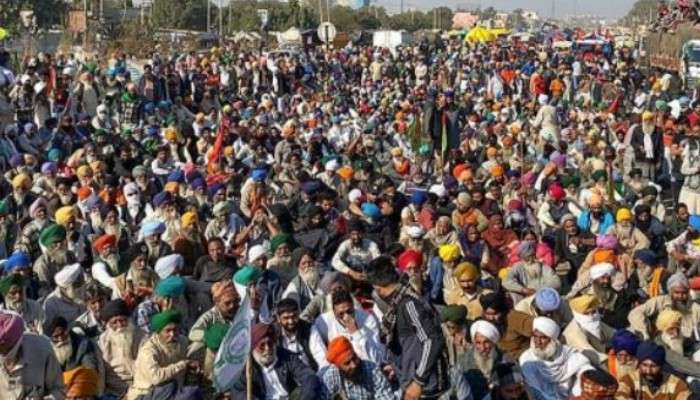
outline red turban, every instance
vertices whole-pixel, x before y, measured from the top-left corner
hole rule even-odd
[[[549,186],[548,191],[549,195],[556,201],[560,201],[566,197],[566,194],[562,187],[557,184],[553,184]]]
[[[410,264],[412,264],[415,266],[420,266],[423,262],[423,258],[421,253],[413,249],[409,249],[400,254],[397,261],[397,266],[400,271],[405,272]]]
[[[110,246],[114,247],[116,244],[116,236],[107,234],[106,234],[99,237],[93,242],[93,246],[98,253],[102,253],[106,248]]]
[[[92,189],[88,186],[82,186],[82,187],[78,189],[77,194],[78,199],[80,200],[84,200],[88,198],[92,193]]]
[[[350,342],[345,336],[339,336],[330,341],[328,345],[327,354],[327,360],[332,364],[338,366],[346,362],[350,359],[355,355],[354,351]]]
[[[252,327],[251,332],[251,348],[255,349],[260,342],[267,337],[275,337],[275,333],[274,326],[270,324],[262,323],[257,323]]]

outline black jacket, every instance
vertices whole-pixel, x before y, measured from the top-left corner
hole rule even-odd
[[[313,370],[301,362],[299,358],[292,353],[282,348],[278,347],[277,352],[277,360],[274,369],[282,385],[289,394],[298,389],[298,400],[314,400],[320,392],[321,384]],[[262,369],[258,364],[254,362],[252,368],[253,399],[258,400],[264,400],[266,397],[266,391]],[[235,382],[231,391],[232,399],[242,399],[246,398],[246,374],[242,373],[237,381]]]

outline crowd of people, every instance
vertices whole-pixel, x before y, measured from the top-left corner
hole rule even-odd
[[[201,52],[153,55],[136,77],[129,57],[120,51],[79,58],[71,54],[40,54],[12,69],[7,52],[0,54],[0,96],[12,113],[0,130],[0,296],[0,398],[8,400],[309,399],[456,399],[460,400],[683,399],[697,395],[700,372],[700,160],[700,100],[679,87],[676,75],[642,69],[632,49],[618,49],[592,59],[541,43],[499,42],[480,44],[447,37],[390,50],[356,45],[341,49],[311,48],[271,54],[230,45]],[[246,373],[219,385],[217,354],[243,304],[249,304],[253,317]]]

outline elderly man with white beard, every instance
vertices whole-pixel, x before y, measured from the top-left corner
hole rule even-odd
[[[552,320],[545,317],[534,318],[530,348],[520,356],[519,363],[528,386],[535,398],[551,400],[566,400],[572,395],[577,396],[581,394],[580,375],[585,371],[593,368],[588,359],[582,354],[559,341],[560,327]]]
[[[608,372],[612,375],[619,381],[625,376],[637,369],[638,365],[638,361],[636,357],[636,352],[642,340],[637,335],[628,330],[621,329],[615,332],[610,342],[610,349],[608,353],[607,368]]]
[[[598,298],[592,295],[583,295],[570,300],[569,302],[573,315],[573,319],[566,327],[563,332],[563,336],[567,344],[587,357],[593,365],[603,367],[607,360],[607,345],[614,334],[614,329],[601,321],[601,315],[599,311],[599,302]]]
[[[46,298],[43,304],[45,316],[45,321],[51,321],[57,317],[62,317],[69,321],[76,320],[86,309],[84,302],[84,285],[83,268],[77,263],[66,266],[53,276],[57,287]]]
[[[117,247],[117,240],[116,236],[109,234],[105,234],[96,238],[92,244],[95,251],[95,256],[93,260],[93,264],[91,270],[94,278],[106,274],[110,277],[117,276],[120,272],[120,258]],[[107,287],[111,289],[108,285]]]
[[[455,388],[463,387],[459,383],[459,379],[465,379],[471,389],[472,395],[474,400],[480,400],[488,395],[495,377],[495,367],[500,364],[504,363],[511,362],[496,346],[501,337],[497,327],[488,321],[482,320],[478,320],[471,325],[470,332],[472,347],[458,358],[455,366],[454,377],[456,383]]]
[[[0,293],[4,300],[3,309],[17,313],[22,317],[29,332],[39,333],[43,332],[42,326],[44,319],[44,313],[40,304],[36,301],[25,298],[24,289],[25,278],[21,275],[17,274],[11,274],[0,279]]]
[[[650,333],[651,319],[665,309],[671,309],[680,312],[683,316],[681,323],[681,333],[683,337],[688,338],[693,337],[695,330],[700,324],[700,305],[690,299],[689,292],[689,282],[687,278],[683,273],[679,271],[674,274],[668,279],[667,284],[668,294],[655,297],[636,307],[629,314],[630,329],[640,333],[645,338],[650,338]]]
[[[161,236],[167,228],[163,222],[156,220],[143,220],[140,234],[141,232],[142,241],[136,244],[145,244],[148,250],[147,265],[152,268],[154,267],[156,262],[161,258],[172,253],[172,249],[170,245],[161,240]]]
[[[153,334],[143,344],[139,350],[134,366],[134,380],[126,396],[126,400],[136,400],[142,396],[152,394],[156,399],[159,394],[175,392],[183,386],[187,369],[199,370],[199,363],[186,359],[187,342],[185,337],[179,334],[179,327],[181,319],[181,315],[177,310],[169,309],[154,315],[150,322],[150,327]]]
[[[40,295],[45,296],[55,287],[53,280],[53,276],[62,268],[67,265],[76,262],[74,254],[67,249],[66,238],[67,233],[65,228],[61,225],[57,224],[52,224],[43,229],[39,237],[39,243],[44,249],[42,255],[33,263],[33,269],[37,276],[40,286]]]
[[[313,257],[313,253],[305,248],[301,247],[294,250],[291,257],[291,265],[298,270],[298,274],[291,281],[283,293],[281,298],[289,298],[294,300],[298,303],[301,310],[305,309],[314,297],[323,293],[319,284],[321,279],[319,266]]]
[[[700,378],[700,363],[694,361],[686,356],[686,347],[689,351],[693,351],[690,345],[681,335],[680,330],[683,315],[676,311],[667,309],[660,312],[656,320],[656,329],[658,333],[655,342],[664,347],[666,352],[666,357],[665,361],[672,369],[677,374],[684,377]]]
[[[32,220],[23,227],[21,235],[17,244],[17,247],[22,249],[34,259],[35,259],[40,255],[41,251],[38,240],[41,232],[49,223],[46,200],[42,197],[40,197],[33,202],[29,210]]]
[[[624,328],[627,324],[627,318],[631,305],[625,300],[621,294],[612,287],[613,278],[618,272],[614,265],[606,262],[593,265],[589,271],[589,282],[581,289],[573,290],[566,296],[570,299],[580,295],[592,295],[598,298],[603,321],[612,327],[619,329]],[[580,283],[581,279],[573,286],[576,286]]]
[[[106,327],[105,331],[100,335],[97,341],[105,366],[105,395],[112,395],[118,398],[123,397],[132,383],[134,375],[134,364],[140,347],[145,338],[140,330],[135,328],[131,321],[130,312],[124,300],[117,299],[107,303],[103,308],[100,316]]]

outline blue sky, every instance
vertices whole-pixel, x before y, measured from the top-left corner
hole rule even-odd
[[[448,6],[452,8],[474,8],[480,6],[484,8],[492,6],[498,9],[510,10],[516,8],[533,9],[542,15],[550,16],[552,8],[552,3],[555,3],[555,14],[560,17],[564,15],[572,14],[576,10],[578,14],[594,14],[609,17],[617,17],[624,16],[636,0],[403,0],[405,9],[412,7],[420,9],[429,9],[438,6]],[[372,3],[377,3],[387,8],[388,12],[397,12],[400,7],[401,0],[372,0]]]

